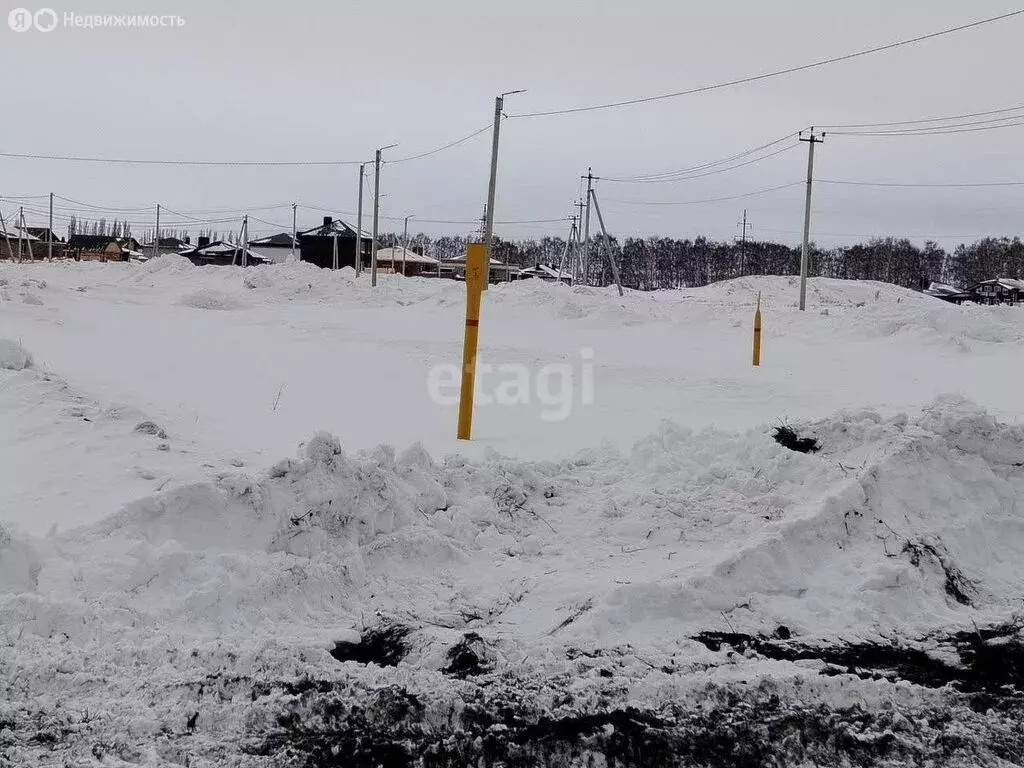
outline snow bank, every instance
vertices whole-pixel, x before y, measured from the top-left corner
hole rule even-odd
[[[32,366],[32,356],[19,344],[11,340],[0,338],[0,369],[15,370],[22,370]]]
[[[817,668],[714,653],[690,640],[706,630],[785,636],[810,644],[925,635],[935,630],[988,625],[1012,615],[1024,590],[1024,427],[1002,424],[961,398],[942,398],[917,419],[858,410],[795,429],[820,440],[822,451],[807,456],[782,448],[763,431],[699,433],[667,423],[626,455],[604,448],[558,462],[526,462],[495,455],[478,462],[451,456],[440,464],[418,445],[398,455],[388,447],[348,454],[337,438],[322,432],[261,476],[232,473],[136,501],[100,523],[54,537],[41,549],[0,543],[0,625],[17,640],[0,672],[0,690],[19,697],[22,728],[60,701],[107,712],[85,732],[124,733],[152,747],[163,729],[184,734],[186,716],[210,743],[237,746],[243,733],[274,734],[282,707],[295,707],[293,723],[319,723],[287,686],[308,686],[322,694],[341,685],[345,706],[373,706],[382,690],[405,691],[461,713],[459,686],[446,671],[458,643],[478,649],[512,701],[527,684],[538,707],[551,713],[570,700],[577,707],[691,705],[699,710],[707,684],[738,685],[766,676],[802,703],[818,695],[839,708],[883,696],[874,684],[817,678]],[[410,629],[396,668],[335,661],[327,651],[389,621]],[[808,677],[812,687],[785,688],[792,675]],[[66,723],[66,745],[81,740]],[[452,722],[441,710],[426,722]],[[136,762],[159,764],[159,754]]]
[[[316,616],[342,626],[369,610],[420,616],[459,613],[502,618],[509,641],[603,646],[685,636],[728,615],[748,632],[784,624],[801,634],[840,634],[871,625],[927,628],[963,623],[973,610],[1003,611],[1024,591],[1024,521],[1015,499],[1024,492],[1024,428],[1001,425],[966,401],[945,398],[917,419],[884,418],[870,411],[842,414],[808,429],[824,446],[819,455],[792,454],[761,433],[695,433],[668,424],[625,457],[614,451],[592,452],[564,462],[520,462],[497,456],[480,463],[451,458],[439,465],[417,445],[398,457],[387,448],[347,455],[336,438],[320,433],[304,446],[301,457],[277,463],[263,478],[222,473],[216,483],[192,485],[130,504],[115,516],[63,537],[62,550],[81,563],[71,572],[59,557],[44,564],[38,591],[21,595],[27,604],[69,601],[76,605],[62,630],[78,638],[110,629],[106,610],[130,605],[135,629],[176,624],[189,633],[252,620],[258,615],[288,618],[294,632],[315,634]],[[0,614],[29,632],[51,632],[55,628],[8,604]]]
[[[186,274],[194,272],[196,268],[190,260],[180,254],[166,254],[149,259],[136,269],[136,275],[137,279],[161,274],[165,276]]]

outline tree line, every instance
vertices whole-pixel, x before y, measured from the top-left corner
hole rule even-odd
[[[959,244],[950,253],[931,240],[919,247],[906,238],[880,237],[858,244],[825,249],[812,244],[809,250],[809,276],[881,281],[920,291],[935,282],[966,288],[981,281],[998,277],[1024,278],[1024,244],[1019,237],[984,238],[969,244]],[[799,275],[801,248],[768,241],[730,242],[704,238],[684,239],[653,237],[611,239],[611,250],[617,262],[624,286],[642,290],[694,287],[747,275]],[[494,239],[495,259],[521,267],[545,264],[558,268],[567,244],[562,237],[515,240]],[[429,255],[447,260],[464,253],[467,243],[479,241],[479,235],[430,237],[422,234],[409,238],[410,247],[423,246]],[[609,285],[613,275],[602,242],[592,243],[587,268],[590,285]],[[401,243],[400,235],[383,234],[382,247]]]

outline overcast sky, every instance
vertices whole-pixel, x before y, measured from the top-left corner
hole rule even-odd
[[[506,102],[508,115],[653,95],[787,67],[1015,10],[1014,2],[998,0],[865,0],[850,2],[633,0],[629,2],[374,0],[215,3],[208,0],[154,0],[144,3],[93,0],[51,6],[59,14],[177,14],[185,27],[33,30],[21,34],[0,26],[0,69],[4,74],[0,151],[126,158],[209,160],[369,160],[378,145],[401,144],[384,155],[395,159],[443,145],[490,123],[496,93],[527,88]],[[748,85],[626,108],[503,122],[496,217],[500,220],[556,219],[570,215],[586,168],[606,177],[655,173],[717,160],[811,125],[906,120],[1024,105],[1020,63],[1024,16],[900,49]],[[55,194],[116,209],[164,205],[172,210],[242,209],[289,203],[355,211],[358,167],[234,167],[127,166],[0,157],[0,197]],[[666,202],[731,196],[801,180],[807,171],[806,145],[731,172],[670,184],[641,185],[600,182],[597,188],[609,229],[620,236],[647,234],[733,238],[745,207],[754,237],[797,243],[803,219],[803,188],[798,185],[771,194],[704,205],[650,206],[620,201]],[[811,234],[823,246],[883,233],[936,238],[947,246],[985,234],[1019,234],[1024,220],[1024,187],[964,189],[854,187],[816,185]],[[901,182],[1024,181],[1024,127],[933,137],[833,137],[817,148],[815,176],[820,179]],[[485,133],[457,147],[415,162],[383,166],[382,215],[462,220],[479,218],[486,196],[491,134]],[[567,223],[496,226],[502,236],[567,235]],[[251,212],[271,222],[290,225],[290,208]],[[417,225],[412,231],[469,232],[473,225]],[[146,211],[114,215],[130,216],[138,233],[154,217]],[[300,227],[315,224],[323,212],[299,207]],[[58,200],[58,215],[89,215],[78,205]],[[15,6],[39,6],[1,0],[2,20]],[[17,204],[0,200],[5,218]],[[275,229],[254,221],[254,233]]]

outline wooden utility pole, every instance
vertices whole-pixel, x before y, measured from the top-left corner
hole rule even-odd
[[[577,217],[575,214],[571,216],[571,226],[569,235],[558,266],[559,275],[556,282],[561,282],[562,275],[564,271],[564,267],[567,257],[570,257],[571,246],[577,236]],[[570,266],[572,262],[570,258]]]
[[[295,262],[297,233],[297,204],[293,202],[292,206],[293,214],[292,238],[291,257],[291,262]]]
[[[54,193],[49,193],[49,215],[48,224],[47,247],[47,257],[48,261],[52,261],[53,253],[52,247],[53,245],[53,207]]]
[[[242,236],[242,267],[247,267],[247,260],[249,240],[248,225],[248,217],[247,215],[243,217]]]
[[[740,276],[745,276],[745,266],[746,242],[748,225],[747,216],[747,211],[745,208],[743,212],[741,246],[740,259]]]
[[[603,235],[603,239],[607,254],[620,297],[624,295],[617,263],[614,257],[609,238],[599,207],[595,190],[591,189],[589,197],[593,199],[593,204]]]
[[[587,188],[586,207],[584,223],[582,265],[582,281],[584,285],[589,285],[588,270],[589,266],[590,222],[590,217],[591,197],[593,189],[592,185],[594,178],[592,174],[592,169],[588,168],[588,173],[586,177],[588,183]]]
[[[8,231],[4,222],[2,212],[0,212],[0,229],[2,229],[7,251],[7,258],[13,259],[13,250],[11,246]]]
[[[18,224],[18,262],[21,262],[23,257],[23,234],[24,220],[23,207],[19,207]]]
[[[406,258],[408,246],[408,223],[411,216],[406,216],[404,222],[402,253],[402,275],[406,276]]]
[[[808,138],[804,138],[802,132],[798,140],[809,143],[808,165],[806,187],[805,217],[801,255],[800,276],[799,310],[804,311],[806,307],[806,286],[808,273],[809,251],[809,240],[814,158],[814,148],[816,143],[823,143],[825,135],[824,131],[819,137],[815,135],[813,127],[811,127]]]
[[[157,258],[159,254],[160,226],[160,216],[161,208],[160,204],[156,204],[156,225],[153,252],[153,258]]]
[[[31,243],[30,235],[27,230],[23,211],[22,207],[21,222],[21,232],[24,234],[30,261],[34,261],[34,255]]]
[[[359,170],[358,206],[357,211],[356,245],[355,268],[357,277],[361,272],[361,248],[362,232],[361,228],[362,222],[363,194],[365,164],[361,164]]]

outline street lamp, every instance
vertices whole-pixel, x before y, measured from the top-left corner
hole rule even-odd
[[[373,225],[371,255],[371,286],[375,287],[377,283],[378,220],[379,218],[379,187],[380,175],[381,155],[384,150],[390,149],[398,146],[397,143],[376,149],[375,162],[374,203]]]
[[[485,278],[483,285],[484,291],[488,287],[490,276],[490,266],[493,235],[494,208],[495,200],[497,164],[500,128],[504,100],[506,96],[526,92],[521,89],[502,93],[496,97],[493,129],[492,152],[484,237],[487,250],[487,255],[484,273]]]

